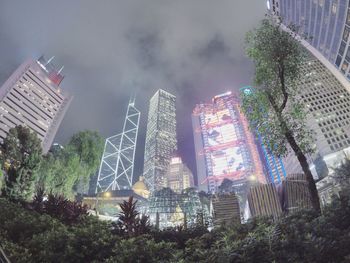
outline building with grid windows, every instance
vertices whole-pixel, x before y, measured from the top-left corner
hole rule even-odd
[[[165,179],[166,181],[166,186],[170,188],[177,193],[179,193],[183,190],[194,186],[194,180],[193,175],[191,171],[182,161],[181,157],[180,157],[174,156],[176,157],[172,157],[168,168],[167,171]]]
[[[166,186],[166,174],[172,155],[177,149],[176,126],[176,97],[168,92],[160,89],[153,96],[150,101],[148,116],[144,160],[144,171],[143,173],[147,187],[152,192],[160,189]]]
[[[198,184],[199,189],[204,191],[213,193],[217,192],[219,187],[224,179],[229,179],[241,186],[245,184],[249,179],[253,179],[263,183],[265,180],[261,163],[253,135],[249,130],[248,123],[241,111],[237,97],[230,92],[215,96],[212,100],[212,103],[203,103],[196,105],[192,115],[192,119],[194,136],[196,156]]]
[[[68,93],[60,88],[60,84],[64,77],[61,73],[63,67],[58,70],[52,63],[53,58],[47,60],[42,56],[37,60],[29,59],[20,66],[0,88],[0,140],[2,141],[7,135],[9,129],[19,125],[26,126],[36,133],[42,144],[43,152],[46,153],[50,148],[60,124],[68,108],[72,98]]]
[[[187,224],[187,226],[191,226],[195,224],[198,220],[208,221],[209,214],[208,214],[206,205],[202,202],[200,197],[198,191],[193,188],[189,188],[184,190],[180,193],[176,193],[169,188],[165,188],[153,192],[149,199],[149,204],[147,213],[150,217],[150,220],[152,224],[158,225],[160,229],[164,229],[164,228]],[[197,217],[201,214],[201,218]]]
[[[349,62],[350,64],[350,50],[349,46],[350,40],[349,36],[350,32],[350,6],[348,0],[321,0],[317,1],[313,0],[268,0],[268,7],[272,13],[282,18],[284,25],[294,24],[300,27],[300,34],[307,40],[304,44],[311,51],[315,49],[327,60],[334,66],[350,81]]]
[[[339,164],[344,158],[350,154],[350,94],[332,73],[316,58],[311,56],[303,66],[302,71],[304,76],[300,82],[300,98],[305,104],[308,112],[307,125],[315,133],[316,153],[308,156],[311,170],[315,178],[327,176],[323,174],[320,176],[321,172],[328,169],[330,171]],[[285,167],[287,174],[302,172],[300,165],[294,155],[290,154],[285,160]],[[325,169],[320,169],[325,164]]]

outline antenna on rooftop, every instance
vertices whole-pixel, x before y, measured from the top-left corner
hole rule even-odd
[[[45,66],[51,62],[55,57],[56,56],[52,56],[46,63]]]
[[[64,66],[62,66],[59,70],[57,74],[60,74],[61,72],[64,68]]]

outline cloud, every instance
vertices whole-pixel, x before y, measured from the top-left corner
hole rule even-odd
[[[178,135],[180,152],[193,171],[195,166],[191,122],[191,112],[196,103],[209,100],[212,96],[228,89],[236,89],[251,82],[253,71],[252,65],[244,55],[244,33],[253,28],[263,16],[265,10],[264,1],[256,0],[235,1],[229,0],[184,0],[180,1],[160,0],[134,0],[120,1],[114,0],[48,1],[33,0],[29,1],[2,1],[0,11],[0,83],[4,82],[11,72],[28,57],[37,57],[42,54],[55,55],[57,64],[64,64],[66,77],[61,86],[76,96],[61,126],[56,138],[60,142],[65,142],[74,132],[84,129],[98,130],[106,137],[121,131],[123,121],[129,96],[133,93],[137,93],[137,105],[142,113],[137,159],[137,172],[141,173],[148,100],[158,88],[162,88],[177,95],[178,109]]]

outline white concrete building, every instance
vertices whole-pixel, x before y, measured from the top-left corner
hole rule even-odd
[[[19,125],[26,126],[36,133],[38,137],[42,142],[43,152],[45,153],[49,150],[61,122],[68,108],[72,98],[67,92],[61,90],[59,86],[64,77],[61,73],[62,68],[58,71],[52,63],[52,58],[47,60],[42,56],[37,60],[29,59],[20,66],[0,88],[0,140],[2,141],[7,135],[9,129]]]

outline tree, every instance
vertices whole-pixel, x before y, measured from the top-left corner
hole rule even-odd
[[[15,128],[11,128],[7,136],[1,145],[1,162],[4,169],[5,175],[4,194],[11,199],[20,200],[24,200],[31,196],[35,180],[35,171],[39,166],[42,157],[41,156],[42,152],[41,143],[36,134],[26,127],[20,126],[16,126]]]
[[[308,187],[310,191],[312,204],[314,209],[319,212],[320,208],[319,199],[315,183],[308,165],[306,154],[314,152],[313,143],[312,132],[307,129],[305,123],[306,117],[306,113],[302,104],[298,99],[298,83],[301,79],[301,69],[305,61],[305,53],[293,30],[287,31],[282,30],[280,23],[277,23],[271,19],[267,18],[262,21],[260,26],[247,34],[247,54],[255,62],[255,83],[258,88],[247,94],[242,95],[243,101],[242,108],[249,120],[252,128],[262,135],[264,143],[268,146],[275,155],[284,157],[287,153],[287,142],[295,154],[306,176]]]
[[[37,171],[38,176],[37,187],[42,187],[48,192],[56,194],[60,194],[70,198],[74,198],[74,193],[73,189],[80,176],[81,172],[81,168],[79,159],[77,155],[69,151],[63,149],[58,152],[48,153],[43,159],[41,163],[40,167]]]
[[[336,184],[340,186],[342,191],[349,192],[350,190],[350,159],[346,158],[342,163],[341,165],[335,168],[334,169],[334,173],[332,174],[332,178],[334,179]]]
[[[0,168],[0,195],[1,197],[1,193],[2,189],[1,191],[4,181],[4,176],[2,168]]]
[[[37,185],[44,188],[47,191],[57,194],[61,194],[69,198],[73,198],[76,192],[84,192],[90,176],[97,170],[103,150],[103,139],[98,133],[89,131],[85,131],[77,133],[73,136],[68,144],[61,148],[58,148],[45,155],[38,171],[37,170],[38,178]]]
[[[80,176],[76,183],[76,187],[82,192],[86,191],[85,187],[89,181],[91,175],[96,172],[100,163],[101,158],[103,152],[104,142],[101,136],[96,132],[86,130],[86,131],[79,132],[73,135],[70,141],[66,147],[65,147],[67,151],[78,156],[79,162],[82,169],[80,172]]]
[[[139,215],[139,213],[136,209],[136,205],[137,201],[133,202],[133,196],[130,196],[128,200],[129,201],[125,201],[121,204],[120,205],[121,211],[119,214],[118,224],[122,232],[126,232],[130,237],[134,231],[135,233],[135,227],[138,220],[137,219]]]

